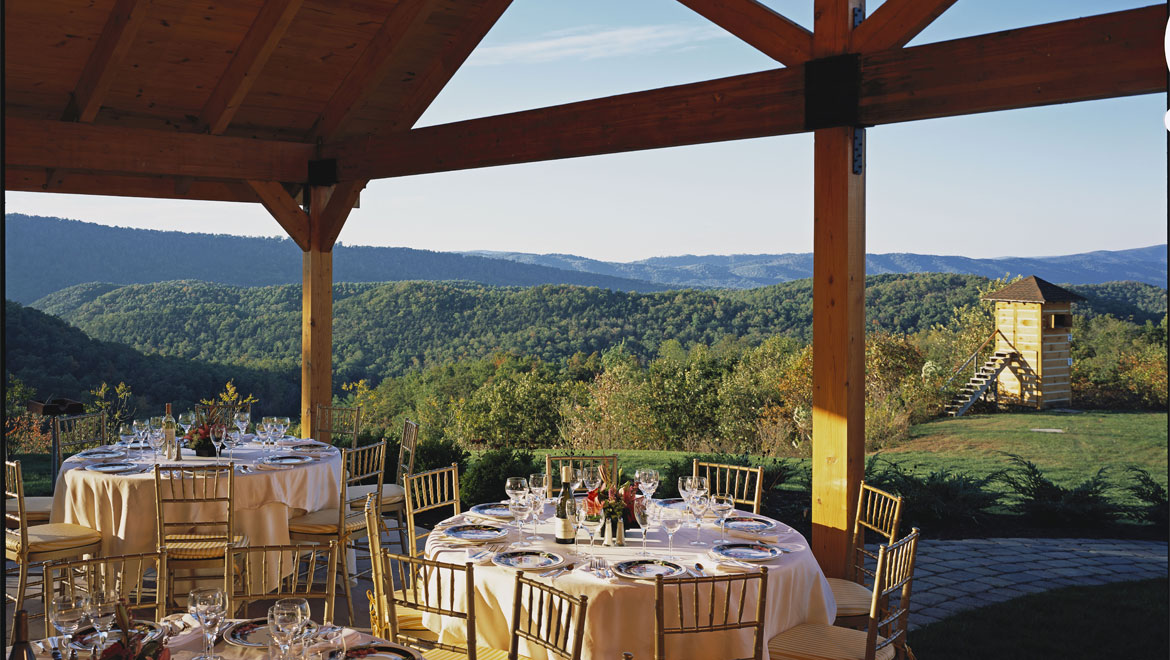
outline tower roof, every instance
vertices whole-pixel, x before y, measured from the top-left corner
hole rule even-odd
[[[1075,302],[1087,300],[1082,296],[1035,276],[1030,276],[984,296],[982,300],[995,301],[1027,302],[1040,303],[1063,302]]]

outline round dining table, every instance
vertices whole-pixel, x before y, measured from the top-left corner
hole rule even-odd
[[[195,456],[186,449],[180,462],[156,459],[149,450],[117,448],[128,452],[125,457],[89,459],[83,453],[64,460],[56,483],[50,521],[54,523],[72,523],[98,530],[102,536],[103,556],[156,551],[157,543],[156,505],[153,465],[193,467],[232,462],[236,465],[233,506],[235,534],[246,535],[250,546],[290,543],[288,520],[299,515],[339,505],[342,462],[340,453],[334,448],[323,446],[311,454],[312,461],[298,466],[273,466],[264,462],[266,452],[257,444],[245,443],[230,453],[225,449],[221,458]],[[116,474],[95,471],[98,465],[113,461],[135,463],[134,471]],[[287,453],[293,443],[286,443],[277,452]]]
[[[539,550],[557,553],[576,566],[570,571],[540,579],[572,595],[588,596],[582,658],[620,658],[626,650],[638,658],[654,658],[655,628],[655,582],[600,574],[589,571],[589,552],[607,560],[611,568],[622,561],[643,559],[641,529],[626,530],[624,546],[603,546],[597,540],[590,549],[586,533],[580,533],[578,546],[554,543],[554,507],[548,505],[536,527],[541,540],[508,550]],[[674,557],[673,562],[696,572],[709,575],[748,571],[759,565],[768,566],[763,658],[768,659],[767,639],[801,623],[832,624],[837,608],[830,588],[803,535],[783,523],[739,510],[730,515],[754,517],[775,523],[775,527],[762,534],[727,535],[727,542],[767,542],[783,551],[773,560],[738,567],[715,559],[709,552],[721,541],[720,527],[708,517],[697,531],[691,522],[675,533],[673,552],[669,552],[666,532],[652,525],[645,541],[650,558]],[[475,570],[475,604],[477,644],[507,650],[510,642],[516,569],[496,565],[490,557],[479,560]],[[750,657],[753,652],[753,629],[666,636],[666,656],[675,660],[716,660],[722,658]],[[427,539],[425,553],[429,559],[464,564],[480,548],[455,544],[442,530],[461,523],[504,524],[466,512],[440,523]],[[466,622],[426,613],[422,624],[440,635],[440,641],[456,644],[466,643]],[[543,648],[521,642],[519,652],[535,660],[549,658]],[[666,603],[667,625],[677,622],[678,604]],[[755,589],[749,589],[748,612],[755,612]],[[466,594],[455,593],[455,603],[466,607]],[[514,529],[507,540],[514,544],[519,537]],[[532,524],[525,524],[524,536],[531,534]],[[541,576],[543,571],[529,571],[528,576]],[[697,539],[703,546],[689,545]]]

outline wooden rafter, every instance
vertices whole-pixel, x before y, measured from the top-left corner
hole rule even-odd
[[[263,69],[302,4],[304,0],[266,0],[232,58],[227,68],[210,95],[200,114],[198,124],[200,128],[214,135],[222,134],[227,128],[243,100]]]
[[[45,169],[24,169],[6,166],[4,184],[6,190],[18,191],[97,195],[112,195],[135,197],[240,202],[254,203],[260,200],[246,185],[231,181],[193,180],[182,193],[177,191],[174,177],[100,174],[55,170],[47,181]]]
[[[420,26],[439,0],[400,0],[395,5],[380,28],[327,104],[314,126],[310,137],[315,141],[331,139],[343,131],[346,124],[386,75],[395,56],[406,42],[405,35]]]
[[[151,4],[151,0],[117,0],[76,84],[69,103],[62,116],[65,121],[91,122],[98,113],[105,95],[112,81],[116,68],[126,55]]]
[[[315,248],[328,251],[332,250],[349,214],[356,205],[361,191],[367,185],[365,180],[341,182],[335,185],[326,202],[322,211],[317,225],[313,227],[312,242]]]
[[[280,183],[272,181],[253,181],[247,182],[260,201],[286,232],[302,250],[310,250],[310,230],[309,217]]]
[[[381,178],[804,132],[803,71],[794,67],[417,129],[400,134],[358,139],[322,147],[324,157],[337,158],[342,179]],[[1166,75],[1161,55],[1165,6],[1154,6],[861,56],[860,122],[870,125],[1165,91]]]
[[[794,66],[810,59],[812,48],[812,33],[803,27],[756,0],[678,0],[683,4],[771,58],[787,66]]]
[[[93,172],[180,176],[234,180],[305,181],[308,175],[308,160],[314,156],[314,147],[307,144],[93,125],[54,121],[7,118],[5,126],[5,162],[7,166],[54,168]]]
[[[958,0],[887,0],[879,7],[854,30],[852,35],[851,48],[854,52],[879,51],[903,46],[916,36]]]

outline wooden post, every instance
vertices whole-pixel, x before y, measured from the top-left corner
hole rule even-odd
[[[323,246],[321,239],[323,214],[333,187],[310,186],[306,188],[309,198],[310,246],[303,254],[302,361],[301,437],[313,437],[323,442],[330,442],[331,438],[314,436],[318,404],[330,405],[332,401],[331,363],[332,351],[332,243]]]
[[[853,137],[855,129],[846,126],[815,130],[814,163],[814,255],[813,366],[812,549],[827,577],[845,577],[849,560],[851,523],[856,511],[858,487],[864,473],[864,371],[865,185],[864,168],[856,175],[853,168]],[[848,46],[852,8],[864,4],[859,0],[816,0],[814,50],[816,58],[843,53]]]

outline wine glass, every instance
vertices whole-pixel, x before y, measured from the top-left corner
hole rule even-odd
[[[301,627],[299,636],[303,638],[305,633],[308,629],[310,621],[311,613],[310,607],[308,602],[305,598],[297,597],[287,598],[278,600],[275,604],[297,609]]]
[[[224,435],[223,443],[225,447],[227,447],[229,451],[229,461],[234,460],[234,449],[241,444],[241,434],[237,431],[232,431]]]
[[[148,428],[145,434],[145,438],[146,442],[152,451],[153,460],[157,461],[159,457],[159,450],[161,446],[163,435],[161,429]]]
[[[650,516],[648,509],[650,505],[648,497],[640,501],[635,501],[633,509],[633,513],[636,521],[640,528],[643,544],[642,551],[638,554],[641,556],[648,556],[649,554],[646,548],[647,534],[649,530]]]
[[[68,648],[73,634],[77,632],[87,616],[88,598],[77,594],[61,594],[51,598],[50,622],[64,638],[64,646]]]
[[[512,515],[514,523],[517,529],[518,539],[514,544],[516,546],[525,546],[530,544],[522,537],[522,524],[527,514],[530,509],[525,497],[521,496],[516,498],[510,499],[508,503],[508,508]]]
[[[586,469],[572,469],[573,480],[571,486],[574,493],[580,489],[586,477]]]
[[[673,536],[680,528],[682,524],[681,515],[682,512],[668,507],[664,507],[660,506],[658,513],[663,529],[667,532],[669,544],[667,559],[677,559],[673,554]]]
[[[732,497],[725,495],[718,495],[710,497],[710,509],[718,515],[720,522],[721,538],[721,542],[726,542],[726,520],[734,510],[734,501]]]
[[[528,492],[528,484],[525,478],[521,477],[508,477],[505,486],[505,491],[510,499],[514,501],[523,495]]]
[[[528,480],[529,488],[533,495],[537,497],[542,506],[546,502],[547,484],[546,475],[542,473],[529,474]]]
[[[117,593],[98,588],[92,591],[88,601],[88,616],[94,628],[98,630],[99,636],[97,647],[99,653],[104,650],[108,634],[114,622],[117,602]]]
[[[215,450],[217,463],[221,455],[222,448],[224,445],[227,430],[226,426],[218,424],[212,424],[209,428],[209,432],[210,440]]]
[[[268,621],[271,638],[277,643],[282,658],[288,658],[289,648],[300,629],[300,618],[301,614],[298,607],[278,604],[279,602],[268,609]]]
[[[269,434],[268,429],[274,425],[271,417],[265,417],[254,424],[255,436],[254,442],[259,443],[262,454],[267,454],[268,448],[267,442]]]
[[[278,440],[283,439],[287,431],[291,425],[291,421],[289,417],[285,416],[275,416],[275,422],[277,426],[278,436]]]
[[[601,515],[590,515],[582,516],[580,520],[580,526],[584,528],[588,534],[590,539],[590,555],[595,557],[593,550],[593,544],[595,535],[600,529],[604,521]]]
[[[691,492],[692,476],[682,476],[678,478],[678,489],[680,496],[684,502],[690,499]]]
[[[189,592],[188,599],[188,611],[201,625],[204,636],[204,653],[193,660],[223,660],[214,654],[213,647],[215,637],[218,632],[218,628],[226,613],[225,595],[222,589],[217,587],[210,587],[196,589]]]
[[[694,522],[696,533],[695,539],[689,543],[693,546],[706,546],[707,544],[700,539],[702,520],[710,504],[710,499],[706,494],[702,494],[693,491],[692,496],[688,503],[688,507],[691,513],[694,517]]]
[[[598,488],[601,484],[601,474],[599,468],[584,469],[584,475],[581,482],[587,491],[591,492]]]
[[[525,520],[532,522],[532,533],[524,539],[533,542],[542,540],[542,537],[538,535],[536,531],[537,523],[544,511],[544,498],[539,494],[534,492],[528,498],[528,509],[525,515]]]
[[[704,476],[696,476],[691,478],[691,484],[690,488],[692,496],[697,495],[706,495],[709,493],[708,482],[708,478]]]
[[[134,420],[132,423],[132,427],[141,451],[145,452],[146,436],[149,431],[149,422],[146,420]]]
[[[651,499],[658,486],[660,477],[656,469],[641,469],[636,472],[635,476],[637,480],[639,489],[646,498]]]
[[[240,410],[234,414],[233,420],[236,427],[240,430],[241,434],[245,432],[250,422],[250,413],[246,411]]]
[[[194,425],[195,419],[194,413],[190,411],[179,414],[177,419],[177,423],[183,430],[183,435],[185,436],[189,434],[190,430]]]

